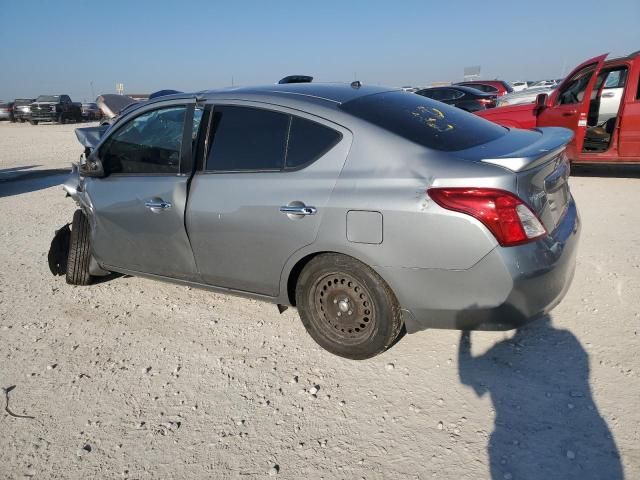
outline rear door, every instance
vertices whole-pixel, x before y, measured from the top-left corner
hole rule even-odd
[[[585,133],[587,128],[587,121],[591,99],[591,93],[595,84],[598,73],[603,64],[606,54],[604,54],[587,61],[577,67],[562,83],[554,92],[549,101],[550,105],[542,110],[537,117],[537,126],[541,127],[550,126],[557,126],[572,129],[575,134],[574,138],[567,147],[568,158],[576,158],[582,151]]]
[[[627,87],[625,91],[621,112],[621,116],[619,124],[619,134],[618,149],[621,160],[626,161],[640,161],[640,57],[635,57],[627,79]]]
[[[191,173],[192,126],[197,126],[199,113],[194,113],[195,100],[181,100],[149,106],[121,124],[99,147],[98,154],[108,174],[105,178],[87,178],[85,188],[93,206],[92,227],[92,243],[93,253],[100,263],[117,270],[122,269],[183,279],[197,280],[198,276],[184,221],[189,177]]]
[[[259,104],[231,102],[215,106],[210,119],[210,129],[202,169],[194,175],[187,213],[187,226],[197,264],[204,282],[215,286],[273,296],[278,294],[280,277],[284,264],[293,253],[314,241],[327,208],[330,196],[345,160],[351,143],[350,131],[326,120],[296,111],[294,115],[284,108]]]

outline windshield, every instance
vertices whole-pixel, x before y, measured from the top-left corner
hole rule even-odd
[[[453,151],[466,149],[495,140],[508,132],[505,128],[460,109],[413,93],[394,91],[360,97],[342,104],[340,108],[357,117],[361,118],[409,140],[429,148],[444,151]]]
[[[49,95],[41,95],[43,96],[39,96],[36,100],[38,102],[58,102],[60,98],[60,96],[56,95],[53,96]]]

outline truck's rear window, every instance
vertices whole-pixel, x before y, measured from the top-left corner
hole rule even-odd
[[[411,93],[398,91],[363,96],[342,104],[341,108],[345,111],[416,143],[435,150],[448,151],[464,150],[499,138],[507,132],[505,128],[460,109]]]

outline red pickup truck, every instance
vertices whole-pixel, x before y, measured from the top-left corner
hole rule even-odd
[[[592,58],[575,68],[553,92],[539,94],[535,103],[502,107],[476,112],[482,117],[504,126],[528,129],[539,127],[556,126],[565,127],[574,131],[575,137],[567,147],[567,154],[573,163],[608,163],[612,164],[631,163],[640,163],[640,51],[625,57],[606,60],[607,54]],[[610,107],[610,96],[615,93],[611,86],[615,83],[614,87],[621,89],[619,106],[615,105],[613,114],[602,115],[601,108],[606,103]]]

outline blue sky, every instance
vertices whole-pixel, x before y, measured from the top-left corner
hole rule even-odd
[[[640,49],[640,0],[588,1],[582,0],[546,2],[542,0],[482,1],[393,1],[360,0],[304,2],[300,0],[234,1],[63,1],[0,0],[0,98],[5,99],[49,93],[69,93],[76,100],[91,99],[91,81],[96,94],[114,92],[116,82],[123,82],[127,92],[148,92],[165,88],[193,90],[239,85],[272,83],[288,73],[312,74],[318,81],[352,81],[355,75],[362,82],[391,85],[426,85],[435,81],[461,80],[464,66],[481,65],[483,77],[512,80],[560,77],[581,61],[606,51],[619,56]]]

